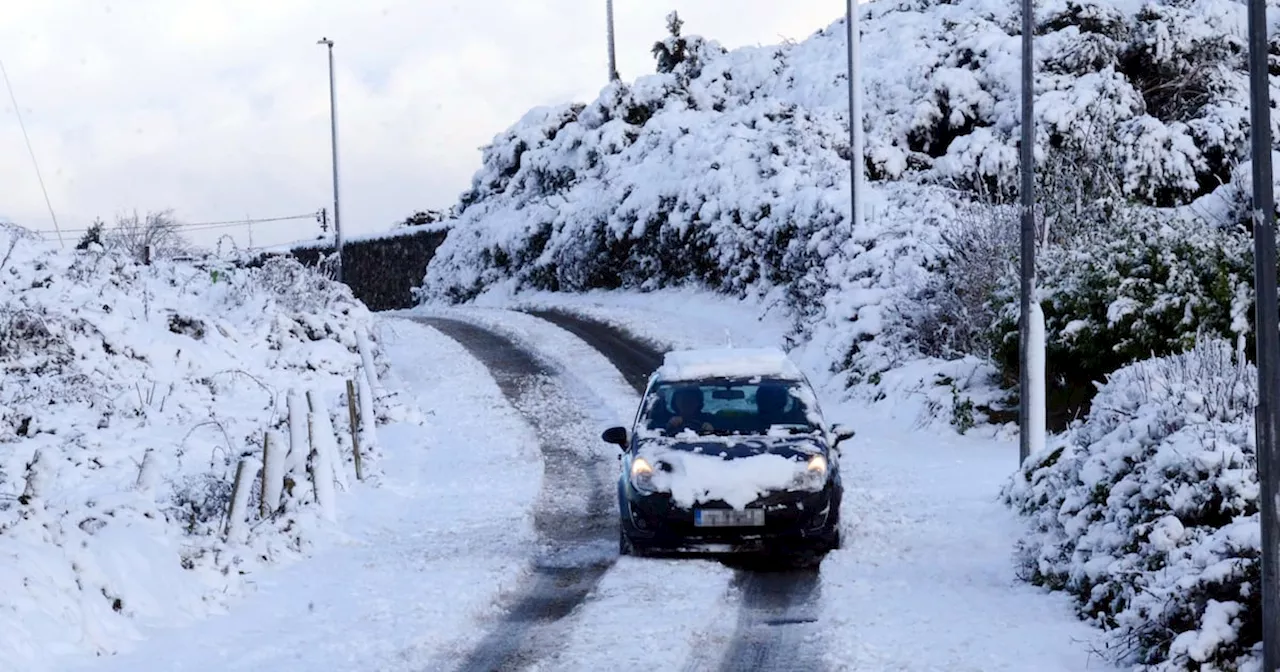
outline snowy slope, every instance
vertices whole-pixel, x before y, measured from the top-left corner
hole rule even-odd
[[[955,346],[939,317],[937,276],[949,253],[946,230],[969,217],[966,200],[1008,200],[1016,195],[1020,53],[1017,3],[962,0],[952,3],[874,1],[863,6],[866,161],[873,180],[862,227],[849,226],[845,57],[845,29],[840,21],[802,42],[725,51],[713,42],[689,36],[691,59],[666,72],[607,85],[595,101],[535,109],[495,138],[459,207],[452,233],[425,273],[424,299],[462,300],[498,284],[559,291],[622,287],[645,289],[689,283],[733,294],[763,293],[787,306],[801,336],[818,341],[829,362],[858,382],[892,368],[921,351],[942,355]],[[1176,5],[1145,5],[1127,0],[1057,0],[1037,6],[1037,152],[1058,190],[1104,179],[1114,181],[1092,187],[1111,198],[1161,207],[1187,204],[1240,175],[1232,169],[1247,151],[1242,5],[1228,0],[1202,0]],[[1204,207],[1178,213],[1203,215]]]
[[[87,652],[112,653],[137,638],[140,628],[188,622],[233,602],[260,567],[308,554],[325,520],[306,484],[306,455],[285,464],[296,485],[270,516],[259,513],[260,488],[252,487],[246,522],[230,539],[223,538],[232,482],[242,455],[261,460],[264,431],[287,437],[286,404],[290,392],[312,390],[340,438],[339,514],[347,502],[341,483],[356,489],[343,390],[361,364],[357,338],[371,327],[371,314],[342,288],[285,259],[229,273],[170,263],[142,267],[97,249],[71,253],[55,250],[13,227],[0,230],[0,449],[0,669],[34,669],[52,657]],[[384,419],[410,411],[384,386],[374,404]],[[376,478],[381,453],[376,443],[364,445],[366,472]],[[380,372],[386,366],[375,339],[371,350]]]

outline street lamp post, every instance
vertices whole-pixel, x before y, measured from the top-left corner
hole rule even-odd
[[[1277,447],[1280,431],[1280,367],[1280,310],[1277,305],[1277,256],[1274,226],[1270,85],[1269,81],[1267,4],[1265,0],[1248,0],[1248,25],[1253,194],[1252,215],[1255,259],[1255,305],[1258,402],[1255,412],[1255,439],[1260,488],[1261,556],[1261,587],[1263,666],[1264,672],[1280,672],[1280,501],[1280,478]]]
[[[851,180],[851,188],[850,192],[852,225],[854,229],[860,228],[862,221],[863,164],[862,121],[861,107],[860,38],[859,13],[856,7],[857,0],[847,0],[847,14],[846,18],[847,36],[849,117]]]
[[[340,224],[338,159],[336,113],[336,101],[334,81],[333,48],[334,42],[327,38],[322,38],[316,43],[327,46],[328,54],[331,132],[332,176],[333,206],[333,220],[335,233],[336,277],[339,282],[343,281],[343,243],[342,230]]]
[[[1021,82],[1022,110],[1020,154],[1021,192],[1021,218],[1019,355],[1020,361],[1019,391],[1020,465],[1024,463],[1031,452],[1032,436],[1032,404],[1040,401],[1032,392],[1032,383],[1030,369],[1031,304],[1034,287],[1036,245],[1034,203],[1034,143],[1035,135],[1034,114],[1033,45],[1034,22],[1033,0],[1022,0],[1022,63]]]
[[[611,82],[619,79],[619,75],[616,68],[616,54],[615,49],[613,0],[606,0],[607,28],[607,40],[608,58],[609,78]]]

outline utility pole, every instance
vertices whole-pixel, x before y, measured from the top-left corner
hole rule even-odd
[[[343,239],[340,221],[337,133],[336,116],[336,99],[334,82],[333,41],[327,38],[321,38],[316,44],[326,45],[328,49],[329,82],[331,121],[332,182],[333,200],[333,219],[335,235],[336,273],[336,279],[341,283],[343,279]]]
[[[1255,414],[1255,436],[1260,488],[1261,552],[1261,579],[1263,666],[1264,672],[1280,672],[1280,532],[1280,514],[1277,463],[1278,403],[1280,399],[1280,371],[1277,366],[1280,355],[1280,310],[1277,305],[1277,255],[1274,228],[1274,201],[1272,167],[1272,152],[1266,0],[1248,0],[1248,24],[1253,194],[1252,214],[1255,260],[1255,290],[1256,350],[1259,398]]]
[[[847,0],[847,14],[846,18],[847,36],[849,117],[851,180],[851,207],[852,225],[855,230],[860,228],[863,222],[862,196],[863,190],[864,160],[861,100],[860,45],[860,35],[859,12],[856,6],[856,0]]]
[[[607,26],[607,40],[608,58],[609,78],[611,82],[620,78],[616,68],[616,60],[614,30],[613,0],[606,0]]]
[[[1033,0],[1022,0],[1022,82],[1022,110],[1020,154],[1021,189],[1021,273],[1019,339],[1019,391],[1020,465],[1024,463],[1030,454],[1032,441],[1031,408],[1034,396],[1031,391],[1029,352],[1031,303],[1034,286],[1036,245],[1034,204],[1034,143],[1035,137],[1034,112],[1033,45],[1034,25]]]

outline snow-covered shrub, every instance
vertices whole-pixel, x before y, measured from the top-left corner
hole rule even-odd
[[[657,73],[674,73],[682,81],[686,82],[699,76],[705,63],[712,58],[723,55],[726,51],[723,47],[698,35],[681,36],[683,21],[678,17],[678,13],[673,11],[666,18],[669,36],[653,45],[651,52],[657,61]]]
[[[30,667],[20,657],[40,653],[23,645],[34,639],[62,649],[80,646],[111,652],[133,635],[135,626],[206,611],[242,587],[243,575],[262,565],[306,551],[319,520],[310,494],[301,487],[264,516],[257,505],[249,508],[249,534],[232,540],[223,536],[235,468],[243,457],[261,458],[264,431],[287,431],[286,399],[291,389],[307,388],[319,391],[317,410],[335,417],[334,427],[346,428],[347,410],[340,397],[361,363],[356,332],[370,330],[373,317],[344,287],[313,273],[292,259],[273,259],[257,269],[234,269],[158,259],[150,267],[96,244],[66,253],[10,228],[0,228],[0,595],[0,652],[15,669]],[[373,400],[384,417],[394,410],[394,394]],[[377,476],[379,453],[365,452],[365,472]],[[349,441],[343,441],[343,469],[352,469]]]
[[[936,272],[918,298],[927,308],[923,322],[916,326],[924,355],[949,358],[967,355],[991,358],[1006,334],[991,329],[1006,305],[991,299],[1018,282],[1022,211],[1017,192],[979,184],[970,200],[956,207],[956,216],[941,222],[942,253]],[[1111,157],[1116,145],[1103,135],[1098,121],[1102,113],[1090,113],[1087,119],[1093,130],[1077,129],[1076,135],[1059,137],[1038,164],[1035,176],[1035,238],[1038,251],[1047,239],[1049,246],[1075,248],[1078,240],[1112,228],[1116,219],[1132,208],[1125,204]]]
[[[1248,331],[1252,312],[1252,250],[1250,237],[1231,227],[1221,227],[1193,218],[1172,217],[1157,211],[1131,209],[1108,226],[1076,235],[1068,245],[1051,245],[1038,253],[1037,290],[1045,316],[1049,398],[1061,426],[1064,415],[1087,406],[1095,382],[1129,362],[1187,350],[1202,333],[1226,337]],[[993,297],[999,314],[993,327],[996,361],[1007,380],[1016,380],[1018,365],[1018,276],[1006,277]]]
[[[1138,362],[1114,372],[1100,388],[1087,421],[1030,458],[1003,491],[1007,503],[1029,518],[1034,527],[1017,547],[1026,579],[1076,596],[1080,616],[1111,630],[1114,657],[1152,671],[1239,670],[1257,658],[1260,635],[1260,534],[1253,413],[1256,396],[1256,371],[1227,340],[1206,337],[1186,352]]]
[[[961,0],[945,3],[869,3],[862,8],[865,159],[870,179],[862,231],[850,226],[845,25],[841,20],[801,42],[728,51],[673,27],[655,47],[658,73],[605,86],[594,102],[533,109],[484,149],[483,162],[450,222],[450,232],[426,270],[420,300],[467,301],[492,288],[567,291],[623,287],[643,290],[690,283],[731,294],[780,297],[794,315],[796,342],[811,341],[856,383],[923,354],[982,354],[990,341],[975,332],[1004,302],[985,308],[976,282],[963,297],[946,295],[975,252],[950,249],[975,194],[989,193],[995,206],[1017,204],[1020,90],[1017,4]],[[1055,0],[1037,9],[1036,117],[1041,220],[1053,244],[1134,209],[1143,220],[1165,220],[1137,206],[1184,205],[1234,177],[1228,168],[1247,151],[1247,75],[1239,47],[1244,7],[1228,0],[1202,0],[1148,7],[1107,0]],[[1147,352],[1137,348],[1098,370],[1098,376]],[[1116,249],[1118,259],[1097,261],[1099,267],[1125,268],[1129,253]],[[1097,254],[1110,253],[1105,234],[1089,246]]]
[[[968,203],[960,207],[957,216],[940,223],[940,236],[945,254],[937,263],[940,271],[929,279],[918,298],[927,309],[915,327],[922,353],[930,357],[953,358],[971,354],[986,357],[991,353],[989,324],[996,318],[990,297],[1006,278],[1018,273],[1017,260],[1019,241],[1020,207],[987,202]]]

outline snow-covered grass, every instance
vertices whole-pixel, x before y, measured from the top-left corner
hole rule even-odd
[[[426,326],[400,320],[386,320],[376,332],[391,366],[384,381],[425,412],[423,421],[400,421],[378,427],[378,438],[384,449],[380,485],[345,504],[338,518],[345,532],[336,533],[308,561],[255,573],[252,593],[227,613],[177,629],[149,628],[134,650],[108,659],[84,660],[66,669],[119,670],[367,670],[417,672],[445,660],[459,660],[484,633],[480,625],[497,614],[497,601],[527,575],[534,536],[531,512],[541,485],[541,458],[533,432],[507,403],[487,371],[458,344]]]
[[[1163,672],[1190,670],[1256,670],[1261,612],[1259,596],[1261,535],[1253,411],[1256,401],[1256,371],[1225,341],[1208,338],[1186,353],[1140,362],[1116,371],[1099,392],[1088,420],[1032,457],[1007,487],[1006,500],[1035,523],[1035,530],[1019,545],[1023,568],[1030,581],[1075,595],[1081,616],[1111,629],[1110,653]]]
[[[318,413],[338,433],[342,474],[353,471],[346,408],[340,397],[346,379],[360,376],[357,333],[372,326],[372,315],[344,289],[287,260],[272,261],[261,268],[217,272],[178,262],[142,266],[99,249],[61,252],[14,228],[0,228],[0,485],[0,668],[36,669],[63,655],[116,652],[138,638],[140,629],[186,623],[233,603],[263,566],[307,555],[324,526],[308,483],[305,451],[286,460],[288,493],[261,514],[258,483],[240,496],[248,515],[230,539],[224,537],[234,475],[242,456],[261,461],[264,433],[288,436],[286,400],[294,390],[314,390]],[[375,403],[384,421],[410,412],[388,388]],[[365,472],[376,480],[382,465],[377,443],[365,446]],[[381,374],[386,364],[376,339],[373,356]],[[339,490],[336,505],[340,513],[349,498]]]

